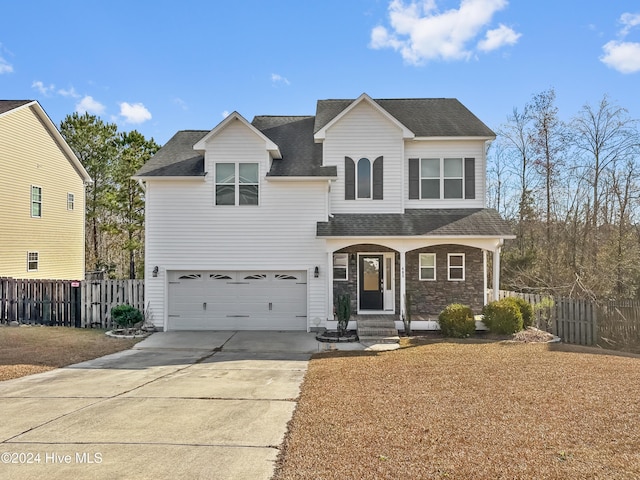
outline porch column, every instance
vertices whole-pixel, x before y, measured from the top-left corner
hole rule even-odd
[[[405,275],[406,265],[406,256],[405,251],[400,251],[400,311],[400,315],[401,319],[404,319],[406,306],[405,304],[406,296],[406,279]]]
[[[487,250],[483,249],[482,251],[483,255],[483,305],[486,305],[488,302],[488,298],[487,292],[488,282],[487,255]]]
[[[326,278],[327,296],[327,320],[334,320],[333,311],[334,313],[333,302],[334,304],[333,293],[333,252],[327,252]]]
[[[500,261],[501,247],[499,246],[493,251],[493,300],[499,300],[500,270]]]

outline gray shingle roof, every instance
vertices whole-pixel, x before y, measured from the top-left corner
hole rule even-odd
[[[282,155],[282,159],[274,159],[268,177],[306,176],[337,176],[336,167],[322,167],[322,144],[314,142],[313,134],[323,127],[351,104],[355,100],[320,100],[317,104],[316,116],[256,116],[251,124],[278,145]],[[375,100],[378,104],[419,137],[439,136],[490,137],[496,136],[491,130],[456,99],[383,99]],[[198,130],[179,131],[137,172],[136,176],[196,176],[205,175],[203,154],[193,150],[193,146],[210,131]]]
[[[177,132],[136,174],[136,176],[202,176],[205,174],[204,167],[204,155],[200,152],[193,150],[193,145],[205,136],[210,131],[204,130],[187,130]]]
[[[398,236],[477,236],[508,237],[513,235],[509,224],[493,209],[412,209],[403,214],[336,214],[327,222],[317,222],[317,236],[321,237]]]
[[[28,103],[30,103],[34,100],[0,100],[0,114],[4,113],[19,107]]]
[[[256,116],[251,123],[266,136],[279,146],[283,158],[274,160],[268,176],[272,177],[287,176],[337,176],[337,170],[335,166],[329,167],[322,167],[322,145],[313,142],[313,134],[314,116]]]
[[[459,136],[472,137],[494,137],[496,134],[456,99],[450,98],[419,98],[417,99],[375,99],[374,101],[395,118],[414,133],[418,137],[428,137],[432,136],[441,137]],[[354,100],[321,100],[317,102],[316,119],[314,130],[314,134],[325,126],[351,104]]]

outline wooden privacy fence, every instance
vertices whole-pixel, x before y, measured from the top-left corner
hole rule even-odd
[[[104,328],[113,328],[110,312],[112,307],[122,304],[129,304],[145,313],[144,294],[144,280],[103,280],[81,281],[55,280],[28,280],[8,278],[0,278],[0,323],[16,322],[28,324],[39,324],[57,326]]]
[[[561,338],[563,342],[588,346],[596,346],[640,353],[640,301],[607,301],[595,302],[591,300],[544,296],[535,294],[528,294],[501,290],[498,294],[500,298],[515,296],[521,297],[533,305],[535,317],[534,325]]]

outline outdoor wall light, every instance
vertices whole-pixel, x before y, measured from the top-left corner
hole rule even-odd
[[[158,277],[159,268],[160,267],[156,266],[153,268],[152,275],[154,277]]]
[[[318,278],[319,276],[319,267],[317,266],[315,266],[314,271],[314,278]]]

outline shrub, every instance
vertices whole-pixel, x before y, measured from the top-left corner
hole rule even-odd
[[[522,298],[518,297],[508,297],[504,299],[513,303],[519,310],[521,314],[523,323],[523,328],[529,327],[533,325],[533,314],[534,316],[533,306],[528,302]]]
[[[494,301],[484,306],[482,313],[484,317],[483,322],[491,332],[499,334],[513,334],[523,329],[523,318],[519,308],[514,302],[509,299],[501,299],[503,300]]]
[[[122,328],[130,328],[134,325],[143,321],[144,319],[142,314],[139,310],[135,308],[130,305],[125,304],[116,306],[111,309],[111,315],[113,322]]]
[[[446,336],[451,337],[462,338],[467,337],[475,333],[475,322],[472,310],[467,306],[460,304],[450,304],[439,315],[438,320],[440,327],[441,333]]]
[[[338,329],[339,335],[344,334],[347,330],[348,323],[350,319],[351,315],[351,300],[349,294],[340,295],[337,299],[337,306],[336,313],[338,320]]]

